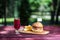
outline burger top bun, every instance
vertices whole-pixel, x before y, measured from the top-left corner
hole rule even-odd
[[[40,28],[43,27],[43,24],[39,22],[36,22],[31,25],[36,28]]]

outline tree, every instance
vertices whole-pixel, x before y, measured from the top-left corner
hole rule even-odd
[[[60,5],[60,0],[57,0],[57,8],[56,19],[56,24],[58,24],[58,19],[60,12],[60,7],[59,3]]]
[[[53,11],[51,11],[51,23],[54,24],[54,19],[56,8],[57,4],[57,0],[52,0],[52,4],[50,5],[53,5]]]
[[[21,6],[18,7],[18,11],[21,12],[19,14],[21,22],[21,25],[28,25],[28,20],[31,14],[30,6],[28,0],[21,0]]]

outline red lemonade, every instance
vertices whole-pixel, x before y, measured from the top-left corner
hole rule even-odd
[[[20,19],[14,19],[14,27],[17,31],[20,27]]]

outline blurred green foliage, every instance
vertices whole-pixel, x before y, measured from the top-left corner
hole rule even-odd
[[[22,13],[22,17],[23,17],[23,15],[24,15],[24,17],[26,17],[27,18],[28,16],[30,16],[30,18],[28,18],[30,24],[31,23],[37,21],[37,19],[38,17],[42,18],[43,20],[50,20],[51,19],[51,14],[50,14],[50,11],[52,11],[53,9],[52,5],[50,5],[52,3],[52,0],[27,0],[29,4],[28,5],[30,8],[28,8],[25,1],[25,5],[24,4],[22,8],[24,8],[24,9],[22,10],[23,13],[25,11],[27,15],[26,15]],[[21,13],[20,12],[21,12],[21,10],[20,11],[18,11],[22,4],[22,0],[8,0],[7,9],[8,11],[6,20],[7,22],[13,22],[14,21],[14,18],[13,17],[20,17],[20,15]],[[4,23],[4,19],[3,18],[0,19],[0,24],[2,22],[2,19]],[[34,18],[34,17],[31,17],[32,16],[35,15],[36,17]],[[24,2],[25,0],[23,0]],[[49,18],[48,16],[50,16]],[[30,15],[30,14],[32,14]],[[8,18],[8,17],[10,17]],[[50,5],[50,6],[49,6]],[[19,7],[19,8],[18,7]],[[26,8],[25,8],[26,7]],[[24,10],[24,11],[23,10]],[[25,10],[26,10],[26,11]],[[42,10],[42,11],[41,10]],[[46,17],[47,16],[47,17]],[[24,18],[25,19],[25,18]]]
[[[30,6],[32,10],[36,10],[38,8],[42,5],[47,6],[49,9],[50,7],[48,7],[49,6],[47,5],[53,1],[51,0],[29,0]]]

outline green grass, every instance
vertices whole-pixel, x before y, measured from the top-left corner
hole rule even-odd
[[[13,22],[14,20],[14,18],[6,18],[6,21],[9,22]],[[4,18],[0,18],[0,23],[4,22]]]
[[[13,22],[14,20],[14,18],[6,18],[6,21],[9,22]],[[4,18],[0,18],[0,23],[4,22]],[[37,19],[35,19],[31,18],[28,20],[33,21]],[[47,18],[43,18],[43,20],[47,20],[46,21],[51,19]],[[60,19],[59,20],[60,22]]]

